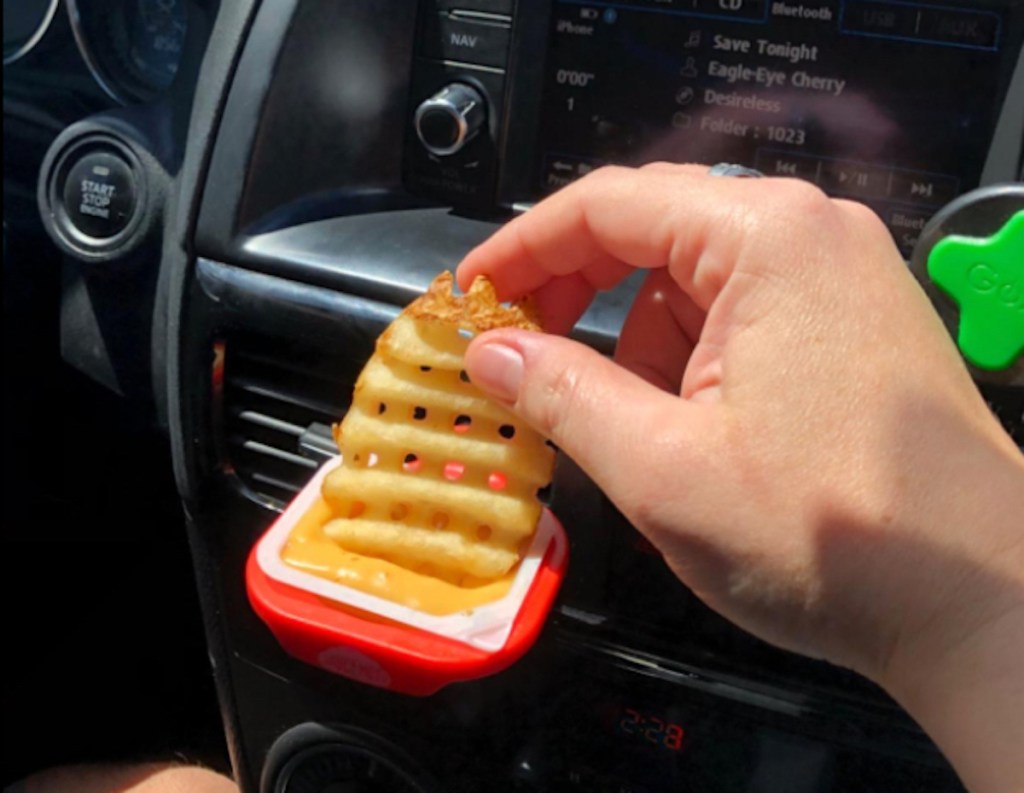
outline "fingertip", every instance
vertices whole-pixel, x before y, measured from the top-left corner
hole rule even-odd
[[[467,290],[478,276],[486,276],[493,285],[500,301],[514,300],[532,292],[552,277],[533,261],[522,241],[517,223],[520,218],[512,221],[496,231],[493,235],[469,252],[456,269],[456,279],[460,289]]]
[[[471,382],[476,386],[493,397],[510,404],[516,401],[523,376],[524,364],[523,356],[514,334],[525,332],[508,329],[500,329],[482,334],[472,340],[464,356],[464,364]]]
[[[455,268],[455,278],[458,288],[463,292],[468,292],[472,284],[478,275],[482,274],[482,267],[477,254],[479,246],[469,252]]]

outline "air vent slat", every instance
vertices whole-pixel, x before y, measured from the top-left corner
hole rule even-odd
[[[221,393],[222,445],[230,468],[246,487],[245,491],[260,503],[282,506],[301,489],[328,455],[336,452],[331,442],[323,450],[310,444],[311,432],[323,433],[344,414],[358,369],[351,361],[339,361],[336,352],[289,340],[241,336],[223,341],[223,389]]]
[[[279,460],[304,467],[312,470],[316,468],[316,463],[303,457],[263,443],[251,440],[245,440],[242,444],[243,448],[251,452],[267,455]]]
[[[298,350],[291,346],[287,351],[259,352],[249,349],[236,350],[235,357],[238,367],[250,372],[267,371],[276,374],[286,371],[291,380],[304,380],[308,383],[319,382],[321,386],[332,387],[339,381],[339,372],[324,372],[324,361],[314,360],[322,355],[312,356],[309,350]],[[363,364],[358,364],[356,369],[361,369]],[[338,362],[332,360],[333,365]]]
[[[247,485],[258,492],[267,493],[259,485],[272,481],[276,483],[286,483],[290,488],[299,489],[309,480],[315,470],[281,455],[268,454],[249,443],[232,443],[229,449],[236,472]],[[278,497],[278,493],[270,493],[273,497]]]
[[[265,484],[293,494],[300,492],[301,487],[297,486],[255,471],[252,475],[253,480],[262,484]]]
[[[295,406],[302,409],[312,411],[325,418],[336,417],[336,412],[333,406],[324,402],[276,387],[244,379],[230,378],[227,383],[228,387],[238,388],[250,394]]]
[[[247,422],[269,429],[278,431],[298,438],[302,436],[307,428],[285,421],[251,410],[243,410],[237,415],[241,420]]]

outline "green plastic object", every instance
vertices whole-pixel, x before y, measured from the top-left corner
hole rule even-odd
[[[994,236],[987,238],[949,236],[935,245],[929,257],[927,268],[930,279],[959,305],[960,321],[957,341],[962,354],[972,364],[983,369],[997,371],[1008,369],[1024,354],[1024,211],[1019,211]]]

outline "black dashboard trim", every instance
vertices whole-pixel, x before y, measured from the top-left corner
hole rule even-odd
[[[196,234],[197,248],[205,255],[228,261],[239,258],[241,237],[253,232],[271,213],[297,200],[343,201],[351,212],[377,211],[383,195],[393,197],[391,207],[408,205],[409,197],[401,180],[401,157],[415,25],[415,4],[398,0],[359,0],[345,4],[285,2],[265,6],[255,19],[226,105],[222,131],[211,160],[209,181]]]
[[[16,50],[9,55],[5,54],[3,60],[4,67],[16,62],[28,54],[44,39],[57,12],[60,4],[60,0],[49,0],[49,6],[38,26],[30,37]]]
[[[244,238],[237,262],[259,271],[400,306],[405,305],[421,293],[439,271],[453,268],[468,252],[498,228],[491,222],[462,217],[439,207],[331,218]],[[613,351],[618,332],[644,275],[639,271],[616,289],[599,294],[573,332],[574,337],[609,355]]]
[[[213,674],[215,678],[228,749],[239,786],[251,790],[254,783],[249,777],[229,662],[230,650],[222,618],[222,591],[208,537],[200,532],[193,521],[196,455],[186,432],[197,421],[187,394],[178,389],[184,372],[191,372],[195,361],[182,359],[187,353],[181,340],[189,318],[185,297],[190,282],[194,231],[213,146],[219,129],[224,104],[258,0],[234,0],[220,3],[205,22],[210,28],[206,53],[195,76],[195,92],[187,125],[186,146],[176,175],[176,199],[168,203],[154,322],[162,325],[164,333],[154,335],[154,360],[166,363],[153,371],[165,373],[165,380],[155,373],[156,387],[166,395],[166,417],[171,443],[175,478],[184,503],[190,544]]]
[[[1016,68],[1009,82],[1003,108],[996,126],[990,151],[982,175],[982,184],[986,185],[1016,179],[1024,182],[1024,47],[1022,47]]]

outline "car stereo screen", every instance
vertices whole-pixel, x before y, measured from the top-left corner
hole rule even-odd
[[[831,194],[854,198],[872,206],[887,222],[904,252],[909,252],[926,220],[953,197],[978,185],[1001,100],[999,94],[1012,12],[1024,10],[1024,3],[936,5],[872,0],[673,0],[603,3],[556,0],[553,7],[545,81],[538,192],[549,193],[604,163],[638,164],[655,160],[738,163],[753,166],[770,175],[794,176],[812,181]]]

